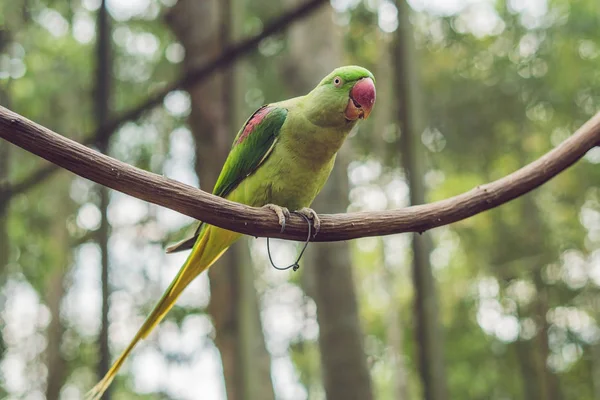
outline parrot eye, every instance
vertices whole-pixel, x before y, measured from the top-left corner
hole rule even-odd
[[[343,82],[341,78],[338,76],[336,76],[333,80],[333,82],[334,86],[338,87],[338,88],[342,86]]]

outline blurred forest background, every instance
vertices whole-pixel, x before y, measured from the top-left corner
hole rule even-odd
[[[301,5],[303,0],[202,0],[5,0],[0,3],[0,104],[52,129],[128,163],[211,191],[234,135],[247,116],[264,103],[304,94],[336,65],[359,64],[375,72],[379,96],[372,116],[355,130],[343,148],[330,181],[313,206],[319,212],[381,210],[443,199],[508,174],[557,145],[600,108],[600,2],[596,0],[340,0],[324,1],[311,13],[199,82],[169,93],[158,105],[111,129],[97,129],[185,74],[211,62],[233,43],[257,34],[274,19]],[[576,165],[536,191],[492,211],[418,236],[406,234],[336,243],[311,244],[301,269],[297,273],[276,271],[267,264],[265,239],[245,239],[191,286],[157,330],[137,348],[104,399],[430,399],[600,399],[600,148],[593,149]],[[0,399],[81,399],[134,334],[186,257],[164,254],[164,247],[190,233],[192,219],[100,187],[64,171],[35,174],[48,163],[0,140]],[[274,240],[275,260],[281,264],[293,258],[297,244]]]

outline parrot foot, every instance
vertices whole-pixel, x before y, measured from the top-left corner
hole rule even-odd
[[[307,217],[313,222],[314,230],[313,238],[317,236],[317,235],[320,230],[320,226],[321,224],[320,219],[317,214],[313,209],[306,207],[305,207],[301,209],[294,212]]]
[[[262,207],[263,208],[268,209],[273,211],[275,212],[277,216],[279,221],[279,225],[281,226],[281,232],[282,234],[285,230],[286,224],[286,218],[288,218],[291,216],[290,212],[287,208],[278,206],[279,205],[271,204],[267,204]]]

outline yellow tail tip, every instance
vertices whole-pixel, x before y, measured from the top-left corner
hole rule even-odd
[[[85,394],[84,400],[100,400],[101,398],[112,382],[114,378],[114,375],[107,375],[99,382],[89,391]]]

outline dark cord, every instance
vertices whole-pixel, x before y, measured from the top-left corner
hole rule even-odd
[[[283,271],[288,269],[293,268],[293,271],[297,271],[300,267],[299,262],[303,255],[310,241],[311,235],[311,229],[312,231],[311,223],[309,219],[306,215],[296,212],[291,212],[298,215],[304,218],[308,225],[308,235],[305,243],[303,248],[300,253],[297,259],[294,263],[289,265],[285,267],[280,267],[276,266],[272,259],[269,243],[269,237],[267,237],[267,247],[269,260],[271,264],[275,269]]]

